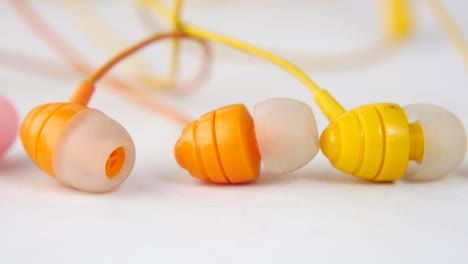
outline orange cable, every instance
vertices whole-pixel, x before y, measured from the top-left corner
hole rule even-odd
[[[88,78],[88,81],[93,83],[98,81],[100,79],[114,66],[122,60],[133,54],[137,51],[154,42],[169,38],[193,38],[200,42],[202,41],[196,38],[180,33],[175,32],[171,33],[163,33],[154,35],[148,38],[141,41],[134,45],[119,53],[107,62],[102,66],[93,74]]]
[[[86,75],[92,73],[92,69],[87,62],[82,59],[83,57],[56,34],[24,0],[8,0],[8,2],[22,19],[39,38],[40,38],[69,65],[82,74]],[[188,117],[174,109],[160,102],[158,102],[147,93],[135,89],[120,79],[110,76],[103,80],[107,84],[109,84],[112,89],[126,95],[128,99],[132,100],[137,104],[142,106],[153,112],[161,114],[172,120],[181,123],[183,126],[192,120]]]
[[[135,54],[135,52],[143,48],[152,43],[163,40],[169,38],[191,38],[196,40],[202,42],[201,40],[191,36],[182,33],[172,32],[167,33],[163,33],[154,35],[147,38],[122,51],[108,61],[97,70],[88,78],[82,82],[72,97],[71,101],[80,104],[87,105],[93,94],[95,89],[95,83],[105,76],[110,70],[120,62],[130,56]]]
[[[73,72],[67,68],[59,62],[44,58],[8,49],[0,48],[0,66],[5,66],[9,69],[17,70],[18,71],[27,72],[41,76],[45,76],[49,78],[69,79],[77,76],[75,72]]]

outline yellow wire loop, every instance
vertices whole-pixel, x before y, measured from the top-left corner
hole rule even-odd
[[[410,5],[409,0],[384,0],[385,4],[385,10],[387,23],[386,27],[388,32],[392,38],[397,39],[402,39],[407,37],[411,32],[413,23],[412,19],[412,15],[410,11]]]
[[[356,69],[369,65],[387,57],[397,50],[403,42],[409,36],[412,31],[413,18],[409,3],[409,0],[380,0],[379,2],[384,12],[382,16],[386,19],[382,21],[384,34],[379,34],[375,37],[369,43],[339,52],[314,54],[310,52],[286,49],[286,50],[276,48],[268,49],[272,52],[287,58],[292,62],[301,67],[317,71],[339,71],[352,69]],[[151,17],[147,11],[149,5],[142,4],[145,1],[139,1],[138,10],[138,16],[145,27],[151,32],[163,27],[156,17]],[[236,52],[232,52],[226,49],[222,46],[214,46],[218,58],[233,63],[246,63],[245,57],[241,56]],[[171,12],[163,5],[158,1],[150,3],[157,7],[159,16],[163,21],[171,23]],[[193,50],[187,47],[188,52]]]
[[[452,44],[458,52],[461,57],[463,63],[468,74],[468,45],[465,40],[462,32],[455,22],[451,17],[449,13],[442,3],[438,0],[427,0],[428,5],[445,33],[448,37]]]
[[[180,30],[184,33],[202,39],[209,40],[224,44],[248,54],[266,59],[287,71],[301,81],[314,95],[314,99],[327,117],[330,120],[334,119],[345,111],[343,107],[326,91],[322,89],[306,74],[296,66],[282,58],[267,52],[254,46],[242,41],[236,40],[226,36],[208,31],[185,23],[181,20],[179,23]],[[168,19],[172,16],[158,0],[140,0],[142,4],[147,6],[156,12]],[[174,0],[177,2],[181,3],[181,0]]]
[[[178,76],[179,53],[180,51],[180,43],[178,38],[174,38],[172,39],[171,60],[169,78],[173,82]],[[172,17],[172,31],[176,33],[181,31],[180,30],[180,16],[182,4],[182,1],[175,1],[174,4],[173,12]]]

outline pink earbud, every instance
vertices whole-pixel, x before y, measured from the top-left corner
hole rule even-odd
[[[0,156],[4,154],[13,143],[15,141],[18,131],[19,121],[17,113],[11,102],[4,97],[0,95]]]

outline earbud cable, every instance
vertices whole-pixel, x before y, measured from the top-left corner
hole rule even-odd
[[[86,75],[90,73],[92,68],[81,58],[84,58],[57,35],[34,11],[27,3],[25,0],[9,0],[8,2],[22,19],[31,29],[41,39],[68,64],[77,71]],[[171,119],[184,125],[190,122],[192,118],[189,118],[168,106],[156,101],[152,95],[136,90],[121,80],[111,76],[110,76],[104,80],[110,87],[121,93],[126,95],[129,100],[133,101],[137,104],[159,114],[161,114]]]
[[[439,23],[442,29],[460,55],[466,71],[468,72],[468,45],[464,38],[464,36],[462,32],[450,15],[448,11],[444,6],[439,0],[427,0],[427,3],[432,13]]]
[[[160,41],[164,39],[171,38],[193,38],[189,36],[181,33],[172,32],[170,33],[163,33],[152,36],[132,46],[121,52],[115,56],[103,65],[97,70],[88,78],[82,82],[72,97],[71,101],[76,103],[87,104],[94,93],[94,89],[95,83],[105,76],[110,70],[120,62],[128,57],[132,55],[137,51],[155,42]],[[195,38],[195,40],[201,42],[201,40]]]
[[[384,34],[380,35],[369,43],[364,45],[338,52],[323,54],[314,54],[310,52],[300,51],[293,49],[283,49],[275,48],[269,49],[271,53],[278,54],[299,66],[316,71],[336,71],[354,69],[366,66],[379,60],[397,50],[408,37],[412,31],[412,18],[409,4],[409,0],[379,0],[383,8],[383,13],[382,17],[386,17],[383,22]],[[171,12],[158,1],[155,2],[159,9],[158,16],[152,16],[149,11],[155,11],[151,9],[142,1],[136,1],[137,14],[141,22],[150,33],[163,27],[160,21],[171,22]],[[226,49],[226,46],[214,46],[215,51],[217,58],[232,63],[240,63],[245,62],[245,57],[240,55],[236,52]],[[186,51],[190,52],[193,50],[187,47]]]
[[[176,79],[178,74],[179,55],[180,49],[179,39],[177,38],[172,38],[171,42],[172,46],[171,53],[171,62],[170,66],[169,79],[172,81]],[[181,7],[181,3],[175,0],[174,4],[174,8],[172,16],[172,31],[175,32],[180,32],[180,24],[179,26],[180,19]]]
[[[1,48],[0,51],[0,66],[3,66],[8,69],[12,70],[16,70],[21,72],[25,72],[37,75],[41,77],[54,78],[68,80],[78,77],[77,76],[76,72],[73,71],[66,67],[62,63],[48,59],[36,56],[13,50]]]
[[[233,39],[223,35],[207,31],[180,21],[179,26],[181,31],[189,35],[196,37],[221,43],[243,52],[254,56],[263,58],[282,68],[297,78],[314,94],[314,98],[318,105],[322,110],[329,120],[333,120],[334,119],[345,111],[343,107],[325,90],[321,89],[311,78],[296,66],[284,59],[267,52],[245,42]],[[169,16],[170,14],[165,12],[165,8],[158,1],[140,0],[146,5],[159,13]],[[175,0],[175,2],[179,2],[180,6],[182,4],[182,0]]]
[[[180,65],[179,60],[180,55],[179,40],[174,37],[171,42],[171,53],[168,73],[164,76],[156,76],[146,70],[151,67],[146,64],[144,59],[137,54],[122,62],[124,69],[133,79],[142,84],[147,88],[153,90],[166,90],[171,94],[179,95],[191,92],[200,87],[198,75],[187,80],[178,81]],[[112,55],[128,46],[113,30],[99,15],[88,1],[82,1],[60,0],[59,2],[67,13],[90,42],[100,50],[108,54]],[[173,31],[177,31],[177,24],[180,8],[175,5],[174,10],[171,15],[172,19]],[[156,34],[152,30],[151,35]],[[204,61],[202,57],[202,64]],[[205,54],[201,55],[206,57]]]
[[[387,21],[386,28],[389,34],[393,39],[400,40],[408,37],[411,32],[413,23],[412,15],[410,11],[410,0],[382,0],[385,2],[386,18]]]
[[[66,0],[59,0],[58,2],[67,14],[78,27],[78,28],[84,35],[96,48],[109,56],[116,53],[124,47],[128,45],[113,31],[99,15],[87,0],[80,1]],[[172,87],[174,84],[169,81],[169,76],[163,76],[159,75],[154,72],[149,72],[150,67],[143,58],[142,56],[136,55],[122,63],[123,70],[130,76],[150,89],[159,90],[163,90]]]

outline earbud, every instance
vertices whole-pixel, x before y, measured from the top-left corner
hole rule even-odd
[[[112,190],[121,184],[129,176],[135,161],[135,150],[133,141],[125,129],[115,121],[101,112],[76,103],[51,103],[36,107],[27,116],[21,126],[20,134],[23,145],[27,153],[39,168],[62,183],[80,190],[91,192],[104,192]]]
[[[419,104],[409,105],[403,108],[395,104],[374,104],[356,108],[344,113],[333,119],[321,135],[320,146],[322,151],[334,167],[342,171],[364,179],[375,181],[395,181],[407,174],[409,179],[430,180],[445,176],[461,163],[466,151],[466,136],[464,126],[456,116],[447,110],[437,106],[425,104]],[[418,164],[418,168],[407,171],[410,160]]]
[[[198,120],[193,121],[184,129],[180,138],[176,144],[174,153],[177,161],[180,166],[188,170],[191,175],[202,180],[225,184],[250,182],[258,179],[260,172],[260,165],[262,157],[265,170],[275,173],[285,173],[299,169],[312,160],[319,150],[318,135],[314,114],[309,106],[297,100],[285,98],[274,98],[258,103],[255,107],[254,117],[252,117],[244,105],[240,104],[226,106],[205,114]]]
[[[119,123],[97,110],[86,107],[95,91],[95,85],[114,66],[119,62],[150,44],[164,39],[177,37],[184,38],[192,38],[177,32],[153,35],[124,50],[112,58],[79,84],[69,102],[65,103],[51,103],[38,106],[27,115],[22,124],[20,134],[24,149],[31,159],[39,168],[63,184],[86,192],[106,192],[114,189],[126,180],[134,166],[135,160],[135,146],[129,134]]]
[[[18,131],[18,115],[13,105],[9,100],[2,96],[0,96],[0,156],[2,156],[11,146],[14,142],[16,138]]]

